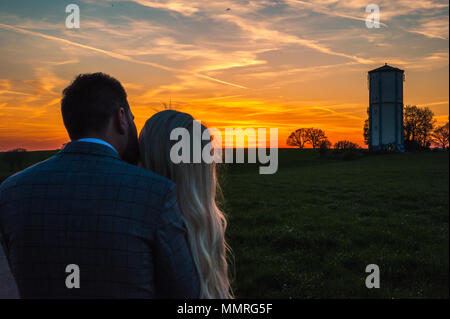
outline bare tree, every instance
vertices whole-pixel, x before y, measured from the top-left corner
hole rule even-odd
[[[325,132],[320,129],[312,128],[307,128],[306,131],[306,135],[313,148],[314,149],[315,149],[319,146],[322,141],[327,139]]]
[[[343,151],[356,150],[360,149],[359,145],[350,141],[344,140],[343,140],[336,142],[334,145],[334,149],[337,151]]]
[[[306,133],[306,129],[302,128],[301,128],[291,133],[287,140],[286,144],[290,146],[296,146],[301,149],[303,149],[306,143],[310,141],[309,137]]]
[[[437,145],[443,149],[445,149],[449,147],[449,122],[446,123],[446,124],[440,127],[435,129],[432,134],[433,142]]]

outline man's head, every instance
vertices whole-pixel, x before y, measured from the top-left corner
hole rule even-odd
[[[63,95],[61,103],[61,110],[64,124],[72,141],[73,140],[90,137],[102,139],[111,144],[118,152],[125,161],[132,163],[136,163],[138,156],[138,147],[136,127],[134,123],[134,117],[131,112],[127,99],[126,93],[120,82],[106,74],[100,73],[92,73],[90,74],[80,74],[76,78],[70,85],[63,90]]]

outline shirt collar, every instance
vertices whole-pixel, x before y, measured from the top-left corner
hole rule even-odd
[[[105,141],[101,139],[95,138],[84,138],[76,140],[79,142],[87,142],[101,144],[109,147],[117,153],[118,153],[117,151],[112,145]]]

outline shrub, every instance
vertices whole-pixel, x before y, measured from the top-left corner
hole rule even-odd
[[[419,142],[412,140],[405,140],[404,142],[404,146],[406,151],[413,151],[411,152],[418,151],[424,151],[429,150],[431,145],[430,143],[426,143],[425,145],[421,145]]]
[[[352,142],[346,140],[342,140],[335,143],[334,146],[335,151],[341,152],[348,151],[353,151],[358,150],[360,149],[359,145],[356,144]]]
[[[319,144],[319,153],[321,157],[326,157],[328,153],[330,146],[331,148],[331,143],[328,139],[321,141]]]
[[[337,142],[334,144],[334,153],[333,151],[335,158],[336,158],[344,160],[353,160],[357,158],[359,150],[361,149],[357,144],[346,140],[342,140]]]

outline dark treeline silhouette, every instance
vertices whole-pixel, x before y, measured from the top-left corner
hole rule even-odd
[[[291,133],[287,140],[287,145],[291,146],[295,146],[302,149],[307,145],[311,145],[313,149],[319,148],[322,143],[330,143],[327,138],[324,131],[320,129],[314,128],[301,128]]]
[[[315,128],[300,128],[290,134],[287,140],[286,144],[290,146],[295,146],[300,149],[304,149],[308,145],[315,149],[319,149],[320,157],[325,158],[330,156],[334,159],[353,160],[361,155],[361,147],[355,143],[347,140],[340,140],[333,145],[333,150],[331,151],[332,144],[326,136],[323,130]]]
[[[447,149],[449,145],[449,126],[448,122],[442,126],[438,127],[435,127],[436,121],[434,118],[435,115],[429,107],[419,107],[415,105],[408,105],[404,107],[403,117],[404,131],[404,140],[405,150],[409,151],[430,149],[432,145],[443,149]],[[365,144],[370,145],[369,128],[369,120],[366,118],[363,130]]]
[[[22,148],[17,148],[5,152],[1,154],[0,155],[0,159],[6,163],[9,167],[9,169],[19,169],[23,168],[23,167],[28,155],[26,149]]]
[[[337,151],[349,151],[361,149],[360,146],[355,143],[352,142],[347,140],[343,140],[336,142],[334,145],[334,149]]]
[[[433,143],[439,147],[443,149],[448,149],[449,147],[449,122],[448,122],[442,126],[438,127],[434,129],[432,135]]]
[[[300,149],[304,149],[308,145],[314,149],[318,148],[320,156],[323,158],[327,157],[331,154],[333,158],[338,159],[349,160],[357,158],[361,152],[361,147],[355,143],[347,140],[340,140],[333,145],[334,149],[331,153],[330,151],[332,144],[326,136],[323,130],[315,128],[300,128],[290,134],[287,140],[286,144],[290,146],[295,146]]]

